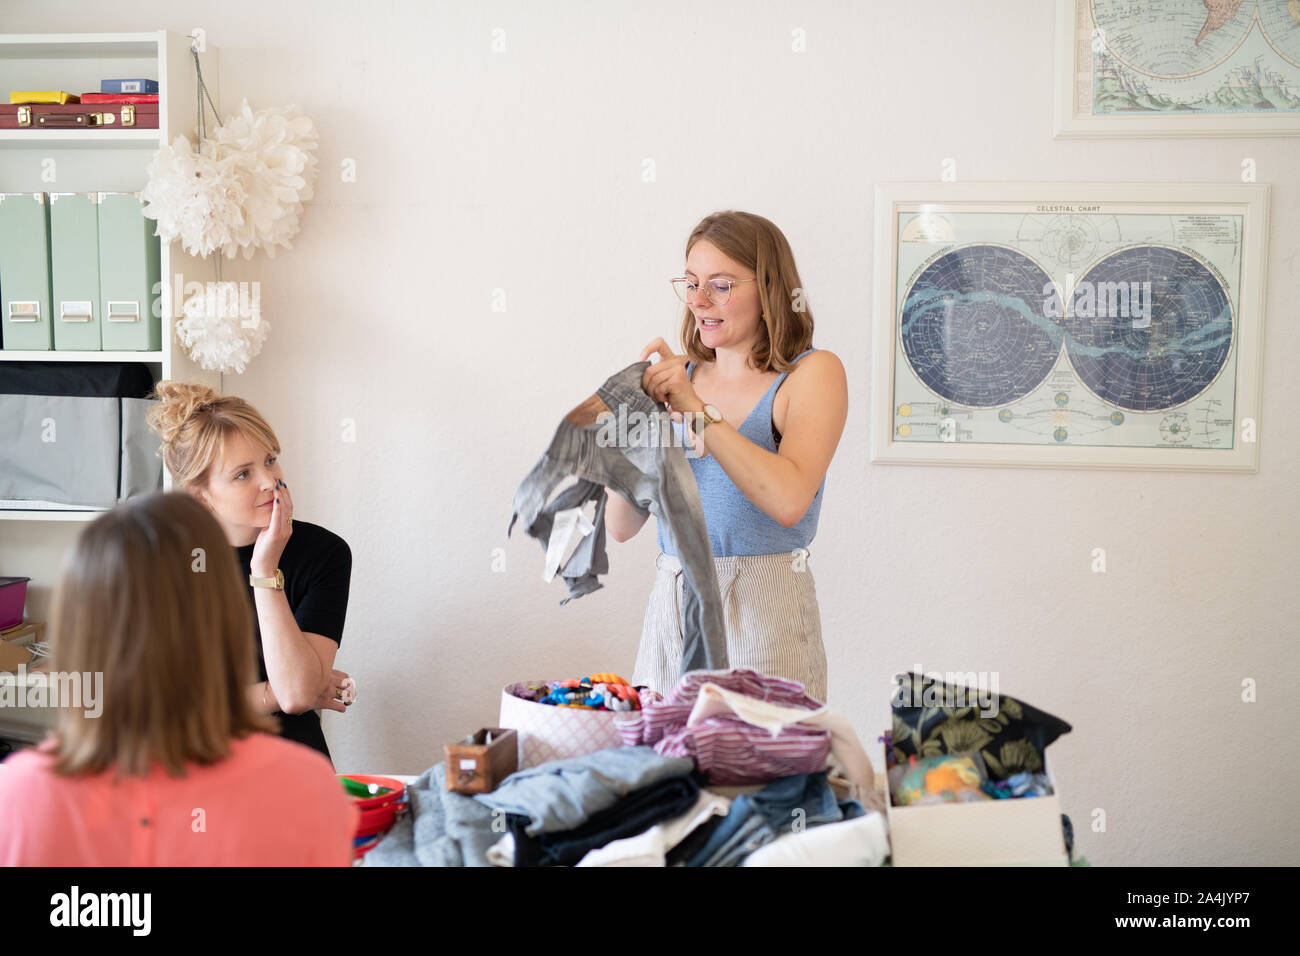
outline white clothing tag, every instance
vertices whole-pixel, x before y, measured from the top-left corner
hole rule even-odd
[[[543,581],[551,582],[558,570],[568,562],[584,537],[594,531],[595,525],[579,507],[556,512],[551,534],[549,539],[543,575]]]

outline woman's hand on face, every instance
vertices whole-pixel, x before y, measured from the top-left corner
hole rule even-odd
[[[687,356],[675,354],[661,337],[643,347],[638,361],[645,361],[649,355],[657,353],[661,361],[650,366],[644,373],[641,385],[644,391],[654,400],[668,405],[672,411],[673,421],[682,421],[682,411],[698,411],[703,406],[686,371]]]
[[[293,502],[287,486],[282,479],[277,479],[270,523],[260,531],[255,541],[250,566],[251,573],[259,577],[272,577],[279,566],[279,561],[292,531]]]
[[[347,706],[342,700],[338,699],[342,689],[342,682],[350,676],[345,672],[334,669],[331,673],[331,677],[313,705],[311,709],[326,709],[338,712],[346,712]]]

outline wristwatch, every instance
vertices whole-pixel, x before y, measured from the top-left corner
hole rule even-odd
[[[694,430],[697,436],[702,434],[705,429],[711,424],[723,421],[723,417],[720,411],[710,403],[703,406],[703,414],[695,416],[695,425]]]
[[[256,577],[250,573],[249,580],[251,586],[255,588],[265,588],[284,591],[284,575],[278,567],[274,577]]]

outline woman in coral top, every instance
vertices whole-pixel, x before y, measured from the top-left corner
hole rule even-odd
[[[37,748],[12,755],[0,768],[0,865],[107,866],[140,865],[348,865],[358,815],[322,754],[277,736],[274,718],[256,713],[247,693],[256,671],[252,620],[235,559],[218,522],[189,494],[173,493],[136,498],[103,515],[83,530],[68,556],[55,595],[52,619],[53,675],[83,674],[82,706],[62,706],[55,734]]]

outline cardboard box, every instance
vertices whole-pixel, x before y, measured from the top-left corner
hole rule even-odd
[[[8,662],[8,666],[4,663],[0,663],[0,670],[16,671],[20,658],[12,653],[19,648],[27,652],[27,659],[20,661],[26,664],[29,672],[36,670],[47,670],[50,658],[46,657],[37,657],[31,646],[43,641],[45,625],[43,622],[23,622],[15,626],[0,632],[0,662]]]
[[[1059,788],[1048,764],[1045,768],[1054,793],[1048,796],[999,799],[979,802],[897,807],[887,799],[887,811],[893,866],[1068,866],[1061,818],[1062,812]]]
[[[43,641],[45,622],[24,621],[0,632],[0,640],[7,641],[22,646],[28,646],[33,643]]]

